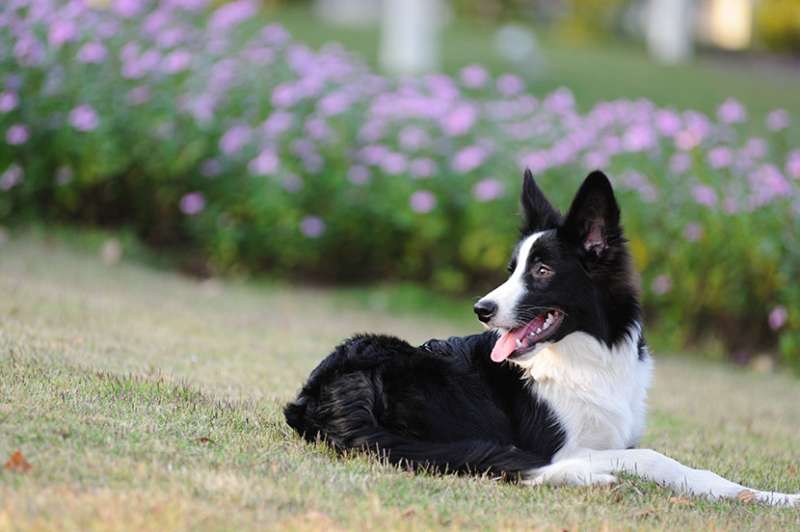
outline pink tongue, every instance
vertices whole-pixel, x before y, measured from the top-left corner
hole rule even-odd
[[[517,329],[505,332],[497,341],[491,353],[491,360],[497,363],[503,362],[506,359],[517,349],[516,342],[518,338],[521,340],[527,328],[528,327],[521,327]]]

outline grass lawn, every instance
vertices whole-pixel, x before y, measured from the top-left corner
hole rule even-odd
[[[775,509],[742,503],[690,500],[631,477],[612,488],[578,489],[525,488],[481,478],[415,476],[359,455],[337,460],[325,448],[305,445],[284,425],[280,410],[316,363],[346,334],[365,330],[395,333],[414,341],[475,330],[467,316],[448,318],[395,311],[393,305],[363,305],[367,299],[326,289],[231,282],[199,282],[125,262],[109,267],[96,255],[56,241],[23,235],[0,246],[0,451],[3,460],[18,448],[32,466],[26,473],[0,469],[0,529],[233,529],[241,527],[293,529],[461,527],[583,529],[589,528],[784,529],[800,526],[800,509]],[[800,422],[800,382],[786,375],[767,376],[678,357],[659,357],[649,428],[644,443],[689,464],[709,468],[746,485],[799,492]]]
[[[650,61],[643,46],[623,43],[590,43],[583,45],[566,42],[551,31],[541,29],[536,32],[546,69],[534,73],[529,66],[515,66],[507,63],[494,52],[493,41],[495,26],[457,19],[446,27],[441,40],[442,70],[452,74],[467,64],[482,63],[496,74],[511,71],[526,77],[533,94],[543,94],[561,86],[568,86],[575,94],[578,105],[586,110],[599,101],[620,98],[649,98],[661,105],[674,106],[679,109],[697,109],[713,115],[721,102],[728,97],[735,97],[746,104],[756,119],[754,130],[759,132],[764,113],[781,106],[795,116],[800,115],[800,76],[792,69],[734,56],[724,59],[701,53],[692,63],[672,66],[659,65]],[[358,53],[373,66],[378,64],[379,36],[376,28],[348,29],[327,25],[312,14],[307,7],[300,6],[270,11],[268,17],[285,25],[297,39],[316,47],[331,41],[339,42],[349,49]]]

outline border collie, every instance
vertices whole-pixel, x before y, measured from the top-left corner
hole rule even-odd
[[[620,212],[610,182],[601,171],[591,173],[579,189],[565,217],[552,206],[526,170],[521,198],[524,218],[521,235],[508,267],[509,279],[474,304],[476,316],[490,330],[481,334],[429,341],[417,348],[391,336],[359,335],[344,342],[314,370],[296,400],[285,406],[286,422],[311,443],[320,438],[338,450],[360,449],[376,452],[393,463],[426,470],[492,475],[533,485],[607,485],[615,482],[617,473],[632,474],[681,492],[712,498],[734,498],[745,492],[746,498],[777,505],[800,505],[800,496],[749,489],[708,471],[690,468],[652,450],[636,448],[645,428],[646,396],[654,366],[643,336],[637,281],[620,223]]]

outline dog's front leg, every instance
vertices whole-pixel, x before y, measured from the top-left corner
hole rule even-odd
[[[686,466],[671,458],[650,449],[628,449],[621,450],[587,451],[581,453],[582,458],[588,461],[592,471],[603,472],[628,473],[670,488],[678,492],[715,499],[724,498],[735,498],[741,494],[767,504],[783,506],[800,506],[800,494],[793,495],[775,492],[761,491],[746,487],[728,480],[710,471],[696,469]]]
[[[528,471],[523,476],[522,483],[526,485],[551,485],[555,486],[570,485],[575,486],[610,485],[617,481],[610,468],[606,467],[599,463],[594,464],[584,457],[563,459],[546,466]]]

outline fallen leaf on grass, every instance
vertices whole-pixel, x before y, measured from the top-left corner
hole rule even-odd
[[[407,508],[401,512],[401,517],[405,519],[413,518],[415,516],[416,512],[416,508],[412,507]]]
[[[25,458],[21,451],[17,450],[11,455],[6,463],[3,468],[9,471],[20,473],[26,473],[30,470],[32,466]]]
[[[790,477],[796,477],[798,473],[798,469],[796,465],[794,464],[789,464],[788,469],[787,467],[788,471]]]
[[[690,499],[685,497],[673,496],[674,497],[670,497],[669,501],[671,504],[678,505],[692,505],[693,501]]]
[[[203,436],[196,439],[197,444],[198,443],[207,444],[212,444],[215,442],[211,438],[206,436]]]
[[[646,508],[639,511],[633,514],[634,519],[645,519],[657,514],[656,508],[649,507],[651,508]]]
[[[754,501],[755,493],[752,491],[746,489],[739,492],[736,497],[737,500],[743,503],[750,503]]]

